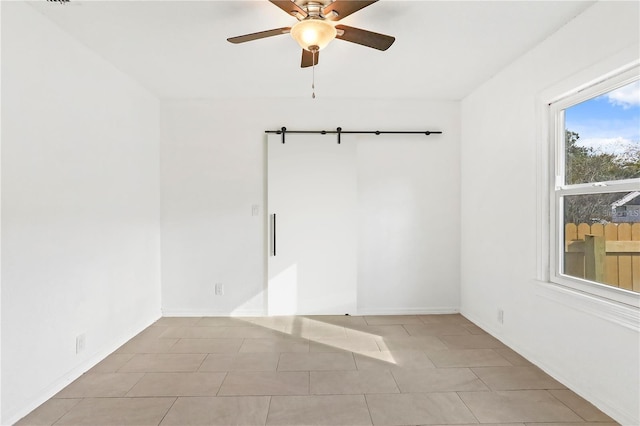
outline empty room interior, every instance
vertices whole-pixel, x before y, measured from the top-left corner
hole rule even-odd
[[[425,425],[429,424],[578,425],[640,425],[640,3],[636,1],[378,1],[330,0],[142,1],[1,1],[1,236],[0,425],[305,425]]]

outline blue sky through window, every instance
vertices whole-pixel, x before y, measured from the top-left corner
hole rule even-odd
[[[640,80],[599,96],[565,109],[565,125],[568,130],[576,132],[581,136],[577,145],[593,148],[596,153],[600,152],[628,157],[632,156],[638,158],[640,154]]]

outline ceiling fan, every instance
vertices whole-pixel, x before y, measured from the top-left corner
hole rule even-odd
[[[374,3],[379,0],[270,0],[268,1],[299,20],[292,27],[285,27],[228,38],[229,42],[236,44],[289,33],[298,43],[302,48],[301,68],[317,65],[319,57],[319,51],[335,38],[358,44],[383,51],[388,49],[395,41],[394,37],[344,25],[334,25],[329,21],[338,21]]]

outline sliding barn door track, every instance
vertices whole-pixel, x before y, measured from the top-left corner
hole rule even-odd
[[[428,136],[434,134],[442,134],[442,131],[381,131],[377,130],[373,131],[352,131],[344,130],[340,127],[337,127],[336,130],[287,130],[285,126],[278,130],[266,130],[265,133],[270,134],[282,134],[282,143],[285,144],[285,138],[287,134],[333,134],[337,135],[337,143],[341,144],[341,135],[346,134],[373,134],[377,135],[388,134],[419,134]]]

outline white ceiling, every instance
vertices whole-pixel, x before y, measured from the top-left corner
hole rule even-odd
[[[77,39],[161,98],[231,98],[238,97],[295,98],[311,96],[312,68],[300,69],[301,50],[288,34],[236,45],[226,42],[228,37],[291,25],[297,21],[267,1],[88,1],[72,0],[67,5],[41,1],[29,3]],[[382,0],[344,19],[339,23],[395,36],[397,40],[386,53],[336,39],[320,54],[320,62],[315,71],[316,93],[323,98],[395,98],[460,99],[504,67],[547,37],[591,5],[594,1],[408,1]]]

